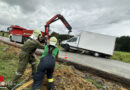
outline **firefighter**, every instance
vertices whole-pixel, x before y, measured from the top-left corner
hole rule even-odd
[[[51,37],[49,43],[50,41],[49,45],[46,45],[44,49],[44,51],[41,57],[39,65],[38,65],[36,73],[34,75],[34,82],[32,88],[32,90],[41,90],[42,82],[45,74],[47,74],[48,82],[48,90],[53,90],[54,86],[53,78],[53,74],[55,66],[55,58],[58,58],[59,49],[56,47],[57,39],[55,37]]]
[[[2,35],[4,38],[4,31],[2,31]]]
[[[32,68],[32,75],[35,73],[36,69],[36,60],[34,54],[35,50],[38,48],[44,48],[44,47],[39,41],[40,36],[41,38],[41,32],[38,30],[34,30],[33,34],[29,37],[31,38],[26,41],[21,49],[21,51],[19,55],[19,61],[17,70],[13,78],[9,83],[7,86],[9,89],[10,90],[16,85],[18,80],[23,74],[25,70],[28,63],[30,63]]]

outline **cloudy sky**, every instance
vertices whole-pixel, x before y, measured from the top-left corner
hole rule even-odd
[[[73,28],[72,30],[72,34],[77,34],[82,30],[83,30],[111,35],[115,36],[130,35],[130,0],[45,0],[0,0],[0,30],[2,29],[6,30],[7,27],[11,25],[18,25],[28,29],[35,29],[44,30],[44,26],[48,20],[57,14],[59,14],[63,15]],[[54,31],[60,33],[67,33],[68,30],[65,27],[60,20],[50,25],[52,31]]]

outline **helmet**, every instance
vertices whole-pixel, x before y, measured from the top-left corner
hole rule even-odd
[[[51,45],[55,46],[57,42],[57,41],[56,37],[51,37],[50,40],[50,45]]]
[[[33,33],[34,36],[37,37],[40,35],[41,37],[41,31],[39,30],[34,30]]]
[[[34,30],[32,35],[30,36],[31,38],[36,40],[37,38],[38,40],[39,36],[41,36],[41,31],[39,30]]]

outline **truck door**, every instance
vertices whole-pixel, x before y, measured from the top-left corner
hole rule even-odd
[[[70,39],[66,42],[72,47],[77,47],[78,45],[78,41],[79,37],[74,37]]]

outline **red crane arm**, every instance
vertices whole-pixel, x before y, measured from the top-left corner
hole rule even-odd
[[[48,35],[49,29],[49,25],[54,22],[60,19],[62,22],[66,27],[69,31],[70,33],[72,29],[72,28],[63,16],[59,14],[56,15],[49,20],[50,21],[46,22],[45,29],[45,34]]]

